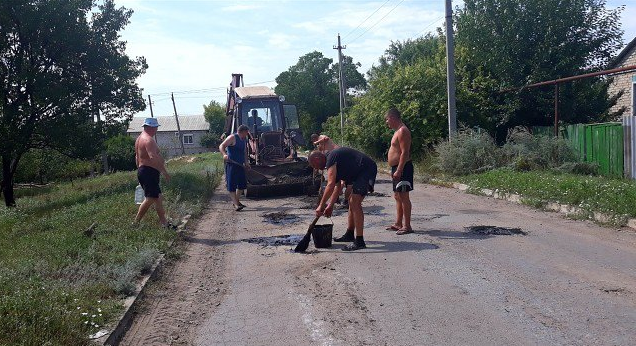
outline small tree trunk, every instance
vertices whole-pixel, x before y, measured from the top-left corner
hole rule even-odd
[[[101,154],[101,158],[104,174],[106,175],[110,173],[109,171],[110,171],[108,162],[108,158],[107,154],[105,150],[102,150]]]
[[[16,207],[16,203],[14,195],[13,184],[13,180],[14,170],[12,170],[11,159],[6,156],[2,156],[2,165],[3,179],[1,183],[1,189],[4,196],[5,204],[8,207]]]

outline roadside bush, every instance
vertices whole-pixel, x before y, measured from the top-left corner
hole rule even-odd
[[[584,175],[597,176],[599,173],[599,167],[598,163],[592,162],[569,162],[562,165],[555,170],[563,173],[569,173],[573,174]]]
[[[136,168],[134,147],[135,143],[135,140],[126,135],[121,134],[110,138],[105,141],[106,152],[108,157],[108,161],[110,168],[116,171],[124,171],[133,170]]]
[[[219,133],[218,135],[213,133],[207,133],[203,135],[202,134],[200,141],[200,145],[203,147],[215,149],[216,147],[217,149],[221,142],[221,136]]]
[[[72,159],[56,151],[48,149],[32,149],[23,155],[19,163],[14,179],[15,183],[35,183],[44,184],[52,181],[69,180],[89,176],[95,164],[91,161]]]
[[[510,164],[512,168],[518,171],[526,171],[531,170],[557,168],[568,162],[577,162],[576,154],[565,139],[551,136],[533,136],[526,128],[518,127],[509,131],[506,142],[502,148],[503,156],[506,162]]]
[[[493,169],[499,166],[499,151],[492,137],[486,133],[478,133],[470,129],[466,129],[458,133],[452,141],[439,143],[435,149],[438,155],[438,166],[442,172],[454,175],[464,175],[482,172]]]

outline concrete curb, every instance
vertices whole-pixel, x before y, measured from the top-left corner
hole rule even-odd
[[[619,215],[614,215],[597,212],[593,212],[591,213],[576,206],[551,202],[546,202],[544,208],[546,210],[560,213],[569,216],[584,216],[588,214],[590,215],[586,218],[602,223],[614,223],[618,222],[621,226],[626,226],[632,229],[636,230],[636,218],[624,218]],[[485,189],[480,189],[476,192],[486,196],[508,201],[519,204],[523,204],[527,199],[521,195],[501,192],[497,190]],[[438,179],[430,179],[436,185],[450,187],[466,192],[472,189],[469,185],[455,182],[450,182]]]
[[[93,339],[92,341],[100,345],[109,346],[117,346],[124,336],[133,321],[135,308],[137,308],[145,294],[146,284],[157,277],[164,263],[165,255],[160,255],[151,268],[148,274],[143,276],[136,286],[135,294],[126,298],[124,301],[124,311],[117,320],[116,324],[113,330],[98,338]],[[192,215],[186,215],[181,219],[177,229],[177,233],[183,233]],[[174,241],[169,244],[169,247],[173,247]]]

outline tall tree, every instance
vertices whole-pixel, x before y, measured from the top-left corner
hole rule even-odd
[[[457,11],[457,25],[458,67],[465,75],[458,74],[458,84],[463,84],[466,93],[481,94],[478,98],[501,98],[489,92],[495,84],[500,89],[516,87],[547,80],[576,75],[603,69],[622,44],[620,22],[622,8],[607,10],[605,0],[466,0],[464,7]],[[493,124],[501,133],[516,125],[548,125],[552,122],[554,88],[544,88],[523,91],[505,96],[492,111],[499,114]],[[600,78],[581,81],[563,86],[561,101],[563,120],[571,122],[603,120],[609,116],[608,110],[612,103],[607,94],[608,82]],[[482,79],[488,87],[480,86],[480,90],[472,90],[474,77]]]
[[[93,117],[101,110],[113,118],[120,110],[122,115],[131,115],[133,110],[143,109],[143,100],[133,80],[146,69],[143,59],[126,62],[123,43],[113,45],[118,39],[116,34],[127,22],[130,12],[115,9],[111,0],[106,0],[99,10],[104,11],[94,15],[92,24],[88,19],[94,3],[90,0],[13,1],[0,1],[0,107],[2,111],[0,119],[0,156],[2,163],[2,189],[6,206],[16,206],[13,191],[13,178],[21,157],[31,148],[53,148],[68,155],[79,157],[94,155],[101,145],[100,129],[95,127]]]
[[[297,105],[299,112],[301,129],[307,138],[313,133],[320,132],[323,123],[330,116],[339,113],[338,65],[333,63],[332,59],[326,57],[320,52],[315,51],[300,57],[298,63],[279,75],[276,79],[277,85],[275,89],[276,93],[285,96],[287,101]],[[356,69],[361,65],[353,63],[351,57],[344,56],[343,63],[348,88],[357,89],[364,89],[366,82],[364,78]]]
[[[444,44],[443,40],[438,36],[429,35],[415,40],[393,42],[379,61],[379,65],[373,67],[369,72],[369,88],[367,92],[354,100],[353,106],[347,111],[345,129],[345,141],[375,156],[381,157],[385,155],[389,145],[392,132],[386,125],[383,116],[390,107],[397,107],[402,113],[403,120],[412,129],[413,141],[412,147],[415,154],[445,135],[446,113]],[[340,124],[336,117],[331,117],[324,126],[330,135],[338,137]]]

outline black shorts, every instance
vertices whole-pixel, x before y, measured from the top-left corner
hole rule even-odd
[[[347,182],[347,185],[352,184],[352,194],[356,194],[360,195],[365,196],[369,193],[374,191],[374,186],[377,174],[377,166],[374,162],[370,162],[362,171],[358,176],[353,182]]]
[[[404,166],[401,178],[398,180],[392,179],[393,191],[396,192],[408,192],[413,190],[414,171],[414,167],[412,161],[408,161]],[[391,166],[391,172],[392,174],[396,172],[398,166]]]
[[[161,193],[161,190],[159,185],[160,177],[160,173],[157,169],[147,166],[140,166],[138,169],[138,175],[137,173],[139,183],[142,187],[144,191],[144,196],[151,198],[158,198]]]

